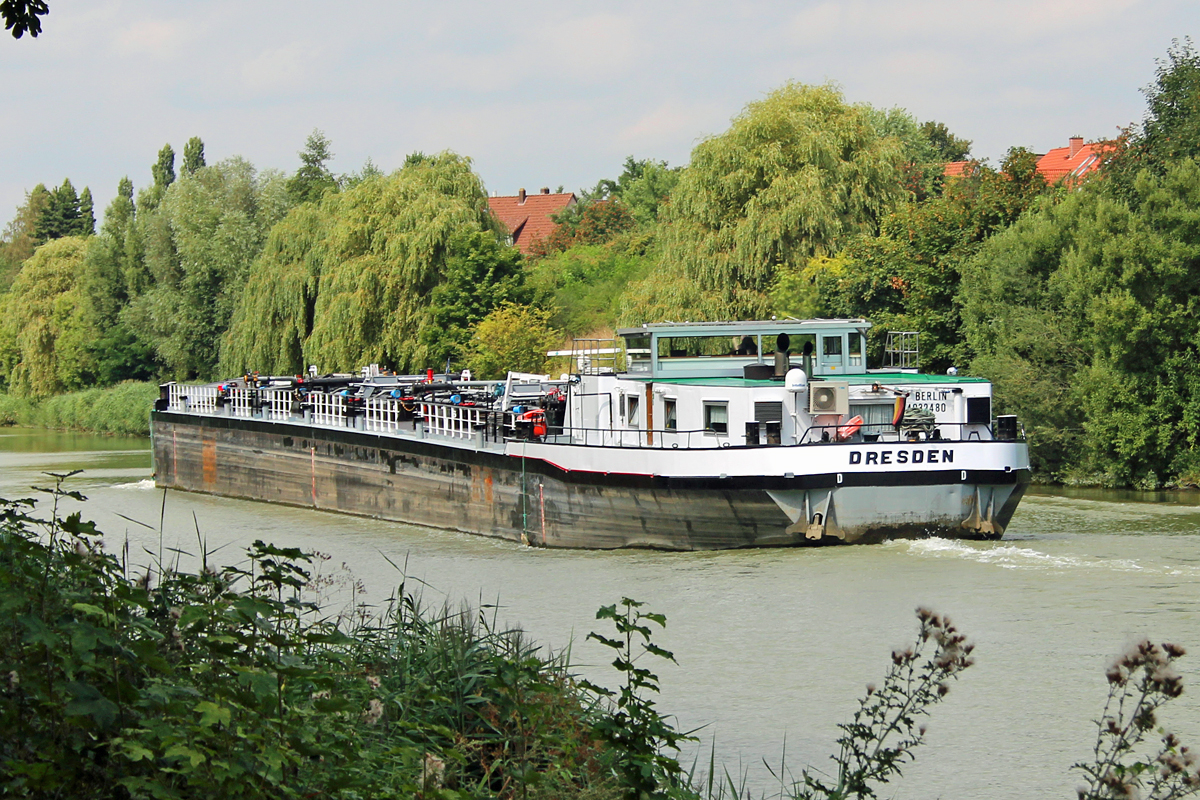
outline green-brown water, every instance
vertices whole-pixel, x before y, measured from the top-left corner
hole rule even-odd
[[[90,497],[87,509],[116,551],[129,542],[132,561],[144,563],[157,553],[198,552],[196,525],[218,561],[234,562],[255,538],[328,553],[327,573],[345,563],[373,598],[385,597],[402,577],[389,559],[426,584],[426,601],[501,603],[500,618],[520,623],[538,640],[558,648],[573,643],[573,660],[591,676],[607,677],[599,647],[583,641],[599,605],[634,596],[670,618],[660,643],[675,651],[681,666],[662,668],[663,708],[678,715],[681,728],[708,726],[699,734],[731,771],[748,770],[751,785],[769,791],[771,780],[762,759],[777,767],[785,745],[788,768],[826,764],[839,723],[851,714],[866,683],[880,679],[892,647],[904,644],[916,628],[912,610],[921,603],[951,615],[977,643],[977,662],[933,716],[926,745],[895,790],[898,798],[1073,798],[1070,764],[1087,756],[1106,689],[1103,671],[1113,656],[1141,635],[1182,643],[1195,653],[1181,661],[1188,691],[1162,718],[1169,727],[1200,747],[1200,495],[1038,491],[1025,499],[1003,542],[991,544],[930,540],[861,547],[681,554],[537,550],[460,534],[317,512],[175,492],[166,495],[164,538],[157,531],[164,492],[153,489],[148,440],[0,428],[0,497],[28,496],[30,485],[48,485],[43,473],[86,469],[69,484]]]

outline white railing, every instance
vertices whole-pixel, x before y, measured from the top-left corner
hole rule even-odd
[[[255,409],[251,402],[251,394],[249,390],[243,389],[232,388],[227,390],[226,395],[226,405],[229,415],[237,417],[250,417],[254,416]]]
[[[292,418],[292,393],[287,390],[263,390],[261,394],[262,400],[263,417],[269,420],[286,421]]]
[[[421,403],[420,408],[426,431],[431,434],[464,439],[474,437],[476,428],[482,428],[486,421],[486,410],[480,407],[426,403]]]
[[[345,408],[345,399],[339,394],[330,394],[318,392],[313,392],[308,395],[311,411],[311,422],[316,425],[344,426],[346,417]]]
[[[216,414],[217,389],[213,387],[171,384],[168,389],[169,410],[202,414]]]
[[[363,430],[375,432],[389,432],[398,430],[400,426],[400,418],[401,410],[400,401],[382,396],[381,398],[369,398],[365,400],[362,421]],[[410,399],[409,403],[415,402]]]

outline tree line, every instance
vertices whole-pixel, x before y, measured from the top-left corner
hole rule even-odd
[[[544,351],[569,337],[604,336],[620,325],[667,320],[745,319],[772,315],[865,317],[873,321],[872,363],[878,363],[886,330],[920,330],[922,369],[980,374],[996,383],[997,411],[1018,413],[1029,432],[1036,469],[1044,480],[1152,487],[1200,483],[1200,374],[1196,317],[1197,151],[1200,147],[1200,57],[1185,39],[1158,63],[1144,120],[1104,145],[1103,169],[1087,180],[1049,185],[1036,169],[1036,154],[1015,146],[996,166],[974,159],[960,178],[943,176],[945,162],[970,159],[970,144],[935,121],[921,123],[906,111],[849,103],[836,87],[788,84],[747,105],[726,131],[699,142],[685,167],[630,157],[617,177],[600,180],[556,219],[559,227],[526,258],[509,245],[468,158],[452,153],[414,154],[389,174],[369,162],[356,174],[331,173],[332,144],[318,131],[308,138],[295,174],[261,170],[237,157],[209,165],[198,137],[186,143],[178,173],[170,144],[157,154],[152,184],[138,191],[124,178],[96,231],[90,191],[36,187],[0,237],[0,278],[4,283],[0,377],[10,393],[36,397],[129,379],[204,379],[250,371],[292,374],[314,363],[323,371],[348,371],[373,362],[403,371],[470,366],[485,375],[511,367],[540,370]]]

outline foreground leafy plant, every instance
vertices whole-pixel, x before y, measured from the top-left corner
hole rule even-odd
[[[591,733],[593,699],[571,682],[562,659],[544,657],[516,631],[499,630],[465,611],[429,613],[404,588],[380,610],[330,617],[308,594],[316,582],[310,554],[255,542],[245,566],[189,574],[161,567],[131,578],[120,561],[103,551],[98,531],[78,515],[39,517],[29,500],[0,504],[0,794],[16,797],[136,798],[467,797],[534,798],[612,794]],[[83,500],[60,485],[51,494]]]
[[[614,710],[600,718],[595,726],[596,733],[612,747],[620,784],[629,800],[656,800],[669,796],[668,789],[679,786],[682,770],[676,758],[666,754],[666,750],[679,751],[679,743],[695,739],[678,731],[657,709],[651,695],[659,693],[658,675],[636,663],[643,656],[649,655],[676,663],[674,654],[651,642],[652,632],[648,622],[665,629],[665,615],[639,610],[644,604],[626,597],[618,604],[601,607],[596,614],[596,619],[608,619],[614,623],[619,638],[609,638],[593,631],[587,637],[613,650],[616,654],[612,665],[625,677],[618,693],[586,680],[580,684],[603,697],[616,698]]]
[[[1142,789],[1148,789],[1147,800],[1175,800],[1200,792],[1200,764],[1195,753],[1181,743],[1176,736],[1159,728],[1162,746],[1151,756],[1135,754],[1147,733],[1157,728],[1157,711],[1166,703],[1182,694],[1182,679],[1174,668],[1174,661],[1186,653],[1182,647],[1167,643],[1158,645],[1144,639],[1119,657],[1106,673],[1110,689],[1103,714],[1097,721],[1098,733],[1091,763],[1078,763],[1073,767],[1085,776],[1087,783],[1078,790],[1079,800],[1123,800],[1142,797]]]

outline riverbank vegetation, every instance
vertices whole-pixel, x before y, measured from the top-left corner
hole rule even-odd
[[[521,319],[527,344],[609,336],[619,326],[661,320],[710,320],[774,315],[864,317],[872,320],[871,360],[878,364],[887,330],[920,330],[920,365],[929,372],[956,369],[995,380],[997,410],[1023,419],[1038,480],[1147,488],[1200,485],[1200,233],[1197,186],[1200,169],[1200,56],[1188,40],[1171,46],[1148,88],[1146,118],[1103,146],[1103,168],[1088,177],[1047,184],[1031,151],[1014,146],[997,165],[970,160],[970,144],[936,122],[848,101],[835,86],[786,85],[747,105],[725,132],[701,140],[684,167],[630,156],[617,177],[600,180],[557,218],[559,227],[524,256],[508,244],[468,157],[415,153],[390,174],[368,162],[357,174],[331,173],[332,144],[317,131],[308,139],[294,175],[258,169],[236,156],[208,165],[200,139],[187,142],[178,174],[173,147],[165,146],[152,166],[153,184],[138,190],[122,179],[97,232],[89,189],[35,187],[0,237],[0,386],[15,398],[35,399],[128,380],[207,380],[252,369],[266,373],[349,370],[374,362],[404,371],[468,367],[492,375],[512,342],[495,341]],[[529,353],[522,366],[546,369],[541,353]],[[945,163],[966,160],[962,174],[945,175]]]
[[[751,800],[742,782],[715,766],[688,769],[679,762],[679,747],[690,739],[656,703],[660,680],[654,669],[674,662],[674,655],[653,642],[667,620],[629,599],[601,608],[595,616],[607,628],[586,637],[613,659],[617,685],[577,679],[565,655],[544,653],[518,630],[499,627],[494,611],[424,607],[404,583],[380,606],[366,606],[355,591],[335,599],[339,575],[325,571],[326,557],[256,541],[238,566],[213,564],[197,529],[196,573],[179,568],[179,555],[160,552],[147,568],[104,550],[102,534],[79,513],[59,514],[60,503],[84,498],[63,488],[63,476],[53,476],[47,515],[32,500],[0,501],[0,790],[8,797],[147,798],[351,798],[374,797],[620,800]],[[912,761],[925,738],[925,720],[975,658],[974,647],[948,618],[918,608],[918,633],[910,645],[894,650],[882,681],[869,686],[849,720],[840,726],[832,768],[780,772],[778,797],[832,800],[875,798]],[[1160,747],[1146,747],[1163,706],[1183,691],[1173,662],[1184,654],[1180,647],[1141,642],[1122,655],[1108,672],[1109,700],[1099,720],[1094,758],[1075,766],[1087,781],[1079,796],[1094,800],[1131,797],[1182,798],[1200,791],[1196,760],[1175,735],[1163,734]]]
[[[129,381],[112,386],[88,389],[37,399],[10,394],[0,393],[0,425],[10,425],[125,435],[146,435],[150,410],[159,395],[157,383]]]

